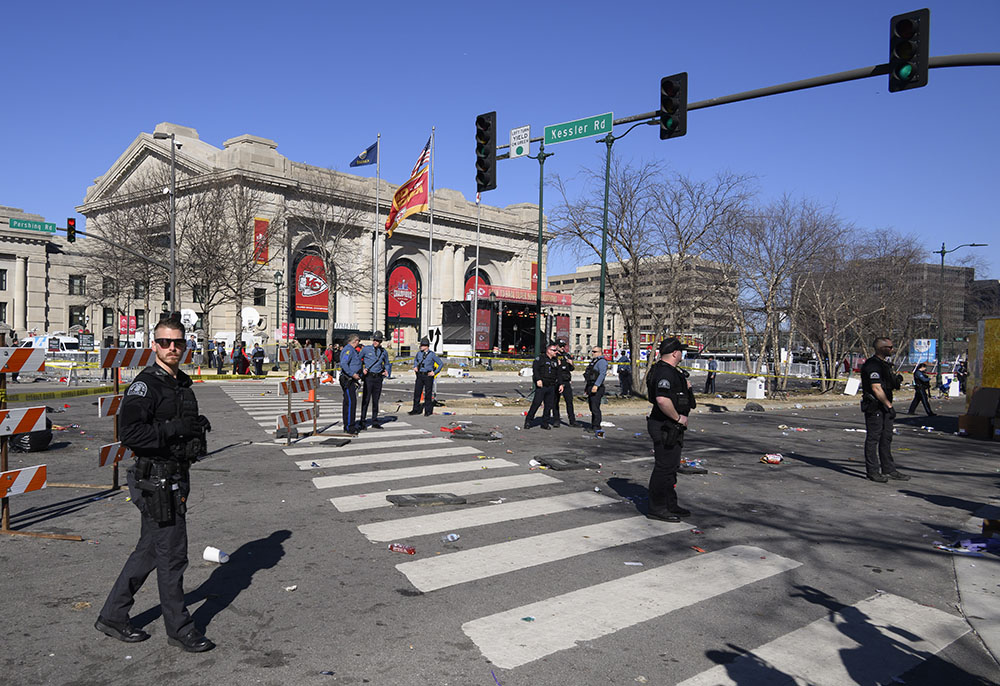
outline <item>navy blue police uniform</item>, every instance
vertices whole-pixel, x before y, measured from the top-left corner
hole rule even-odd
[[[372,407],[372,420],[371,427],[379,429],[383,428],[377,421],[379,410],[379,402],[382,390],[383,380],[389,373],[389,365],[388,352],[382,346],[366,345],[361,352],[361,357],[364,371],[363,382],[364,380],[359,428],[364,428],[369,405]],[[382,332],[376,332],[372,339],[379,342],[383,341]]]
[[[585,389],[591,414],[591,427],[596,430],[600,428],[602,420],[601,403],[605,393],[604,384],[608,369],[608,361],[602,356],[592,360],[584,372]],[[598,391],[592,392],[595,385]]]
[[[409,414],[414,415],[420,414],[420,407],[421,395],[423,395],[423,414],[430,417],[433,413],[434,401],[433,387],[435,374],[443,365],[441,359],[429,347],[419,351],[416,355],[413,368],[416,374],[415,386],[413,400],[413,407]],[[422,346],[429,346],[429,340],[425,338],[420,341]]]
[[[678,415],[688,416],[695,405],[694,397],[689,388],[687,378],[675,367],[661,360],[652,366],[647,377],[647,389],[648,397],[653,406],[647,420],[647,429],[653,444],[654,464],[649,483],[649,516],[676,521],[690,513],[679,506],[676,491],[677,475],[683,447],[683,434],[687,427],[665,414],[656,401],[658,397],[670,399]]]
[[[543,413],[541,423],[541,428],[548,429],[557,421],[555,414],[557,388],[560,382],[560,362],[558,357],[550,358],[545,352],[533,362],[533,373],[532,378],[535,393],[524,423],[524,428],[529,429],[539,407],[543,407]],[[541,387],[537,384],[541,380]]]
[[[875,396],[872,388],[873,384],[880,384],[882,390],[891,405],[893,398],[893,392],[901,387],[901,378],[895,372],[891,364],[874,354],[862,366],[860,371],[862,392],[861,408],[865,416],[866,436],[864,448],[867,478],[878,481],[884,481],[888,478],[907,479],[897,471],[891,451],[891,445],[893,433],[893,421],[897,412],[892,408],[888,408]]]
[[[343,393],[342,418],[345,433],[358,433],[358,428],[355,420],[357,411],[357,393],[360,382],[363,365],[360,354],[353,345],[347,344],[341,353],[339,362],[340,370],[339,380]]]
[[[573,426],[577,425],[573,402],[573,392],[571,384],[574,367],[572,356],[561,349],[557,356],[559,364],[559,380],[562,387],[562,391],[556,395],[554,406],[554,426],[558,427],[561,423],[560,410],[560,396],[565,400],[569,426]],[[560,347],[565,346],[564,342],[560,341]]]

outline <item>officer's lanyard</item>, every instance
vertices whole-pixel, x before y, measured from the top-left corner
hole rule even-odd
[[[371,366],[368,367],[369,371],[372,371],[372,367],[376,365],[380,362],[383,362],[383,369],[377,370],[376,373],[383,371],[385,367],[384,362],[384,356],[387,356],[386,351],[380,348],[375,349],[376,354],[376,358]]]

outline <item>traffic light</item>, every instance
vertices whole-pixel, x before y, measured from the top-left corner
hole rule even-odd
[[[686,135],[687,91],[687,72],[682,73],[662,78],[660,88],[660,107],[659,111],[660,123],[660,140]]]
[[[889,91],[893,92],[926,86],[928,78],[929,46],[929,9],[922,9],[894,16],[890,25],[889,72]]]
[[[478,115],[476,121],[476,173],[477,193],[497,188],[496,133],[496,111]]]
[[[76,241],[76,218],[67,218],[66,230],[67,240],[70,244]]]

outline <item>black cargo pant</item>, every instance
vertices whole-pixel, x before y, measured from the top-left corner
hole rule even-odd
[[[421,394],[423,394],[423,409],[425,416],[429,416],[433,414],[434,402],[433,394],[434,378],[429,372],[416,372],[416,376],[412,411],[416,412],[420,410]]]
[[[880,473],[887,475],[896,471],[893,458],[891,454],[891,445],[893,433],[893,420],[884,409],[873,413],[865,413],[866,436],[864,448],[867,475],[876,475]]]
[[[573,405],[573,393],[570,381],[563,381],[563,390],[561,394],[558,393],[558,389],[556,387],[556,394],[554,400],[554,424],[560,424],[560,396],[565,399],[569,425],[576,425],[576,417]]]
[[[364,425],[369,405],[371,403],[372,411],[372,424],[376,423],[379,411],[379,403],[384,378],[381,372],[377,373],[371,372],[364,376],[364,382],[360,418],[360,423]]]
[[[558,420],[554,416],[557,387],[555,386],[543,385],[541,388],[536,385],[533,400],[526,417],[525,423],[529,424],[534,420],[536,412],[541,405],[543,408],[543,412],[541,424],[550,426],[555,424]]]
[[[587,390],[588,402],[591,414],[591,425],[592,429],[596,430],[600,429],[602,419],[601,402],[605,394],[605,387],[602,383],[598,388],[597,392],[592,394],[590,392],[593,386],[588,386]]]
[[[188,545],[185,515],[178,511],[171,522],[157,523],[147,514],[142,491],[137,487],[134,467],[128,470],[126,477],[132,502],[141,512],[141,527],[139,540],[114,584],[100,614],[104,619],[116,624],[124,624],[134,603],[134,597],[152,571],[156,570],[160,603],[167,635],[179,638],[195,627],[185,605],[183,586],[183,575],[188,563],[187,551]],[[178,494],[186,498],[189,490],[189,481],[180,481]]]
[[[920,387],[915,387],[915,394],[908,411],[909,414],[913,414],[915,411],[918,404],[922,404],[927,415],[929,416],[934,414],[930,406],[929,401],[928,389]]]
[[[650,512],[663,514],[678,509],[678,501],[676,493],[677,474],[680,463],[680,458],[683,446],[683,435],[679,438],[674,446],[667,448],[664,444],[664,421],[647,418],[647,429],[652,441],[655,460],[648,487]]]

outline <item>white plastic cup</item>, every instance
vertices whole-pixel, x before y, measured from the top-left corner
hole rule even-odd
[[[225,563],[229,561],[229,555],[217,548],[208,545],[203,552],[203,558],[208,561],[218,563]]]

